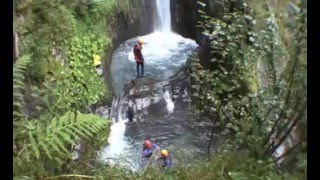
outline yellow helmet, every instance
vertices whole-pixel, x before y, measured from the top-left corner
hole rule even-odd
[[[167,157],[168,155],[168,151],[166,150],[161,150],[161,156],[163,157]]]
[[[137,39],[137,42],[141,45],[146,43],[142,40],[143,39],[138,38],[140,39]]]

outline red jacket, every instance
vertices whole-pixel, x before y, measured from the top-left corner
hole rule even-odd
[[[144,60],[143,56],[141,52],[142,46],[138,44],[135,44],[134,47],[133,51],[135,58],[136,61],[138,62],[142,62]]]

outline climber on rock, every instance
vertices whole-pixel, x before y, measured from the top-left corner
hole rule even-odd
[[[143,43],[144,44],[146,43],[143,40],[139,39],[138,39],[136,44],[134,46],[133,50],[134,56],[136,63],[137,74],[137,78],[140,78],[144,76],[144,58],[141,51]],[[141,69],[141,74],[140,71],[140,67]]]

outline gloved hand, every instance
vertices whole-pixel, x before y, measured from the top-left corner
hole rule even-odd
[[[153,153],[147,150],[144,150],[142,153],[143,158],[144,157],[148,157],[147,158],[151,157],[152,154]]]

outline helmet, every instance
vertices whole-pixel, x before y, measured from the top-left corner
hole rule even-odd
[[[161,150],[161,157],[167,157],[168,155],[168,151],[166,150]]]
[[[137,42],[141,45],[145,43],[142,39],[137,39]]]
[[[151,142],[149,140],[145,140],[144,143],[144,147],[149,148],[151,148]]]

